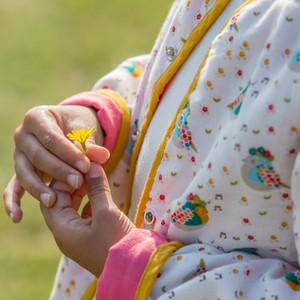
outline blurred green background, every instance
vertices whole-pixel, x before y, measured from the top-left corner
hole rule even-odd
[[[127,57],[149,52],[170,5],[172,0],[153,0],[149,1],[127,0],[112,0],[108,1],[100,0],[0,0],[0,95],[1,99],[0,120],[0,182],[2,192],[13,172],[13,132],[22,120],[25,112],[33,106],[44,104],[54,104],[70,95],[90,88],[100,76],[106,73]],[[44,224],[36,201],[26,195],[22,203],[24,214],[23,221],[18,225],[12,224],[4,212],[3,205],[0,206],[0,298],[5,300],[48,299],[51,288],[59,254],[51,235]]]

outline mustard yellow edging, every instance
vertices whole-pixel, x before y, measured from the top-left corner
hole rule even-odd
[[[96,91],[112,98],[121,110],[122,112],[122,119],[121,123],[120,132],[118,136],[116,145],[113,151],[113,153],[111,153],[109,161],[104,165],[104,169],[107,175],[110,175],[119,161],[123,154],[126,146],[128,137],[130,130],[130,114],[128,108],[126,104],[119,94],[111,90],[103,89],[99,90]]]
[[[210,10],[203,18],[203,19],[191,33],[184,44],[181,50],[174,60],[173,62],[161,76],[158,80],[154,86],[152,93],[151,99],[148,110],[140,130],[139,136],[135,144],[132,155],[129,174],[128,191],[125,207],[125,212],[128,212],[131,202],[132,185],[133,183],[136,163],[141,147],[144,138],[152,118],[159,102],[159,98],[162,94],[167,84],[172,78],[176,72],[184,62],[188,56],[195,46],[204,35],[227,4],[228,4],[229,0],[219,0]]]
[[[158,151],[157,152],[149,173],[139,204],[137,212],[135,218],[135,226],[140,227],[142,220],[142,214],[146,206],[149,195],[155,178],[156,171],[158,167],[163,156],[164,150],[166,146],[168,140],[175,125],[177,119],[182,110],[186,104],[190,95],[195,88],[201,71],[203,68],[207,59],[210,50],[209,48],[202,62],[190,87],[183,100],[179,106],[177,110],[175,115],[171,121],[158,147]],[[218,9],[215,13],[215,11],[210,12],[213,14],[210,18],[214,17],[213,20],[210,19],[211,22],[218,16],[229,1],[223,1],[223,6],[219,5],[216,9]],[[235,11],[234,14],[238,13],[241,9],[247,5],[256,0],[248,0]],[[231,18],[229,18],[229,21],[225,23],[225,24],[220,31],[222,31],[224,27],[226,27]]]
[[[81,296],[80,300],[92,300],[95,294],[96,289],[97,287],[97,283],[98,281],[99,280],[95,279],[86,290],[82,297]]]
[[[160,246],[153,252],[147,265],[142,276],[137,289],[135,297],[135,300],[148,300],[153,285],[161,268],[166,262],[172,254],[183,246],[180,242],[175,241],[167,243]]]

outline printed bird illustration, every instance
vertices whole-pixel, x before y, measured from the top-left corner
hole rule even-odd
[[[206,272],[207,272],[206,266],[205,262],[203,258],[201,258],[199,263],[194,270],[188,273],[184,278],[182,282],[183,283],[188,281],[192,279],[197,276],[199,276]]]
[[[245,160],[244,164],[242,168],[242,177],[246,184],[250,187],[256,190],[263,191],[268,191],[274,189],[279,189],[283,187],[288,188],[290,187],[282,182],[279,175],[274,168],[272,164],[274,158],[270,151],[266,150],[263,146],[258,148],[251,148],[249,151],[249,156]]]
[[[190,114],[190,112],[189,101],[188,101],[178,118],[173,132],[173,142],[174,140],[176,146],[179,147],[183,147],[188,150],[192,149],[196,152],[198,151],[197,150],[192,140],[192,133],[189,128],[188,123],[188,118]]]
[[[289,65],[288,63],[290,69],[297,72],[300,72],[300,49],[296,49],[292,54],[289,61]]]
[[[129,71],[132,75],[132,76],[137,77],[141,76],[143,70],[141,64],[137,62],[129,62],[127,63],[125,64],[127,65],[122,65],[123,68]]]
[[[184,205],[178,208],[173,212],[171,216],[171,220],[174,224],[177,227],[184,230],[195,230],[201,227],[208,222],[209,218],[208,216],[208,212],[206,208],[206,202],[200,199],[200,197],[196,194],[191,194],[187,198],[187,200]]]
[[[300,270],[296,270],[298,271],[295,271],[286,275],[285,278],[288,285],[295,291],[300,291]]]
[[[233,114],[234,116],[238,116],[239,113],[241,109],[246,93],[250,84],[250,82],[248,82],[248,83],[245,88],[244,88],[239,96],[232,102],[227,105],[227,106]]]
[[[230,26],[230,30],[234,29],[234,30],[238,32],[239,31],[237,23],[237,18],[235,15],[233,18],[232,16],[231,22],[229,28]]]

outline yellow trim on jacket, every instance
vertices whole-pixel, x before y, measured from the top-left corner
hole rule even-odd
[[[92,300],[95,294],[97,288],[98,280],[99,279],[95,279],[86,290],[82,297],[81,296],[80,300]]]
[[[160,245],[152,254],[148,263],[144,271],[138,286],[135,296],[135,300],[148,300],[154,283],[160,270],[172,254],[183,246],[180,242],[174,241],[172,242]]]
[[[218,0],[215,4],[210,10],[203,18],[203,19],[193,30],[180,51],[172,63],[167,69],[160,77],[155,84],[153,89],[150,103],[144,120],[141,126],[139,136],[134,146],[130,164],[129,179],[128,192],[125,207],[125,212],[128,213],[131,203],[132,186],[133,184],[136,164],[141,147],[148,128],[156,109],[159,102],[159,98],[162,94],[166,86],[170,81],[174,75],[184,62],[187,58],[193,49],[205,34],[207,31],[229,2],[229,0]]]
[[[111,153],[109,161],[104,165],[104,169],[107,175],[110,175],[118,163],[124,152],[127,142],[130,130],[130,115],[129,110],[126,104],[122,98],[118,93],[111,90],[105,89],[97,90],[97,92],[98,92],[107,96],[108,96],[113,99],[118,106],[122,112],[122,118],[120,130],[115,147],[114,148],[113,153]]]
[[[210,50],[209,48],[191,84],[189,89],[178,108],[175,115],[171,121],[158,147],[158,150],[156,154],[148,175],[142,194],[137,211],[135,218],[135,224],[137,227],[141,227],[142,217],[143,211],[145,210],[148,199],[155,177],[156,172],[159,166],[161,160],[168,140],[175,125],[177,119],[187,102],[190,95],[196,86],[199,78],[200,73],[204,66],[208,56]],[[255,0],[248,0],[235,11],[234,14],[240,11],[242,8]],[[224,27],[228,25],[229,20],[223,26],[220,31],[222,31]]]

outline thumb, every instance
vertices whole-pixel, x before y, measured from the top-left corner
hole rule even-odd
[[[111,192],[110,190],[108,181],[102,166],[95,162],[92,162],[89,170],[87,174],[86,175],[86,185],[87,193],[89,200],[91,204],[92,210],[94,210],[98,208],[102,208],[108,204],[112,201],[111,196]]]
[[[91,160],[89,161],[93,161],[99,164],[103,164],[109,159],[110,155],[109,151],[105,148],[97,145],[96,144],[87,142],[86,144],[87,148],[88,158]]]

